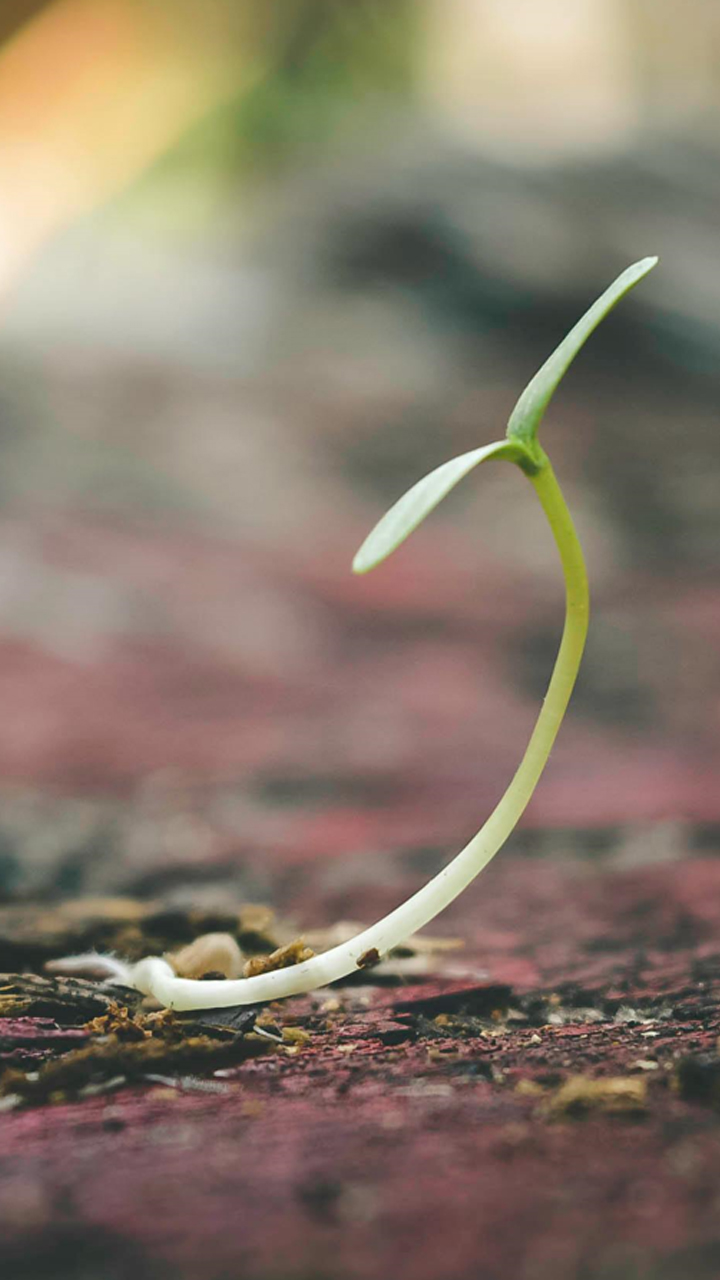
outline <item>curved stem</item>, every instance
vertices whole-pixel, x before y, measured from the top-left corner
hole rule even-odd
[[[560,647],[546,696],[523,759],[508,788],[482,828],[443,870],[399,907],[351,940],[295,966],[244,979],[205,981],[177,978],[166,960],[147,958],[128,970],[130,982],[168,1007],[183,1010],[204,1007],[222,1007],[263,1002],[304,992],[335,981],[354,971],[364,954],[375,951],[382,956],[427,924],[461,893],[501,848],[527,806],[549,756],[575,683],[585,641],[588,621],[588,585],[582,552],[571,518],[549,461],[544,454],[536,472],[527,476],[534,487],[550,525],[562,563],[566,594],[565,623]]]

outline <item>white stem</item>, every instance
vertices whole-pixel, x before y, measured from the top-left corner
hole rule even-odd
[[[553,532],[562,563],[566,590],[566,610],[564,631],[548,690],[524,757],[510,786],[482,828],[442,871],[399,907],[356,937],[298,965],[239,980],[194,980],[176,977],[168,962],[154,957],[140,961],[130,970],[133,984],[168,1007],[183,1010],[261,1003],[313,990],[347,976],[358,968],[358,963],[369,951],[384,955],[426,925],[464,890],[504,844],[530,799],[550,753],[574,685],[584,645],[588,618],[588,587],[582,553],[567,507],[550,465],[546,462],[536,476],[530,476]]]

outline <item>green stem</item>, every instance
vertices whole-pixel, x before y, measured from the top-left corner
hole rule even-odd
[[[490,861],[503,845],[519,820],[530,800],[549,757],[576,681],[588,629],[589,593],[584,557],[567,505],[548,458],[543,454],[538,471],[528,477],[537,494],[551,528],[560,557],[564,576],[566,602],[564,627],[560,646],[546,695],[524,756],[506,792],[479,832],[439,875],[399,909],[402,913],[413,903],[429,897],[433,889],[437,890],[434,912],[426,919],[413,921],[413,932],[424,925],[458,895]]]
[[[507,804],[515,812],[514,823],[526,807],[547,761],[574,687],[587,635],[589,612],[589,590],[583,553],[566,502],[546,454],[544,464],[537,473],[528,477],[535,489],[551,528],[561,560],[565,584],[566,600],[565,623],[559,651],[543,705],[524,757],[498,810]]]

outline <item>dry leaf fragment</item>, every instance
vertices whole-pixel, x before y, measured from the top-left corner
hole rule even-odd
[[[543,1110],[549,1118],[580,1117],[593,1112],[621,1115],[640,1115],[647,1109],[647,1081],[641,1077],[610,1077],[597,1079],[580,1075],[570,1077],[548,1100]]]
[[[303,938],[299,938],[277,949],[269,955],[252,957],[244,966],[244,977],[251,977],[298,964],[313,957],[314,953],[312,949],[307,947]]]

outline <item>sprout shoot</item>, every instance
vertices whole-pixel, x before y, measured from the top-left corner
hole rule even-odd
[[[476,466],[491,459],[516,463],[532,484],[552,531],[564,575],[566,602],[564,631],[548,690],[525,753],[511,783],[479,832],[434,878],[391,913],[350,940],[290,967],[235,980],[199,980],[177,977],[167,960],[151,957],[129,966],[113,960],[114,980],[126,982],[171,1008],[183,1010],[254,1004],[309,991],[342,978],[356,970],[368,953],[383,956],[430,922],[462,892],[502,847],[528,804],[550,754],[574,686],[584,646],[588,622],[588,587],[582,551],[567,507],[548,457],[537,440],[538,428],[553,393],[581,347],[602,319],[657,263],[653,256],[628,267],[587,311],[528,384],[511,414],[505,438],[450,460],[416,483],[384,516],[359,549],[353,564],[355,573],[365,573],[384,560],[413,531],[463,477]]]

